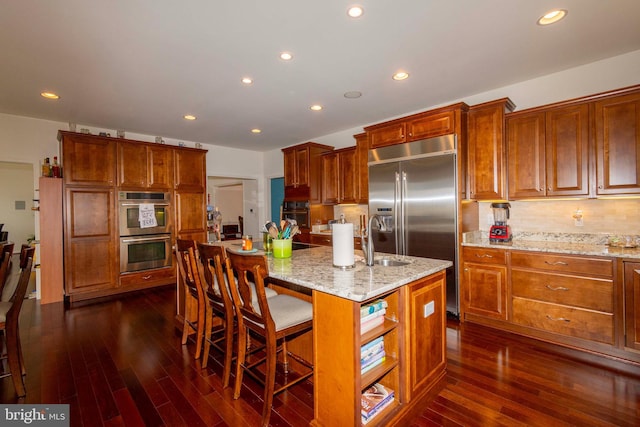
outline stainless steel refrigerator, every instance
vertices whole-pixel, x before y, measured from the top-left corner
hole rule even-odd
[[[369,150],[369,215],[377,214],[384,219],[386,231],[371,230],[371,237],[376,252],[380,252],[449,260],[455,265],[446,271],[447,286],[446,297],[448,314],[459,317],[457,233],[457,190],[456,135],[446,136]]]

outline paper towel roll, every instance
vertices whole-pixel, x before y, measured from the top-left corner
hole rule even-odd
[[[354,256],[354,233],[353,224],[349,223],[344,224],[338,223],[332,225],[333,260],[333,266],[344,268],[354,267],[355,263]]]

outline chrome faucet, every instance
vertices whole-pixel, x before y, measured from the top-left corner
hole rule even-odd
[[[381,231],[385,231],[384,223],[381,219],[379,215],[375,214],[369,218],[368,227],[362,235],[361,237],[362,249],[364,254],[365,262],[367,266],[374,266],[374,244],[371,238],[371,230],[373,226],[373,222],[375,221],[379,230]]]

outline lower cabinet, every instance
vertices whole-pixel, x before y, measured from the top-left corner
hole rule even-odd
[[[310,238],[309,243],[315,245],[332,246],[332,238],[331,234],[327,233],[328,234],[309,234]],[[361,250],[362,248],[361,241],[361,237],[354,237],[354,250]]]
[[[503,320],[507,320],[507,274],[506,251],[499,249],[492,249],[463,247],[463,275],[462,312],[474,315]]]
[[[626,339],[625,345],[627,348],[640,351],[640,262],[624,262],[624,269],[625,295],[625,326]]]
[[[400,425],[420,406],[435,394],[443,383],[446,371],[446,337],[445,274],[441,272],[416,281],[376,298],[359,303],[317,291],[313,293],[314,324],[314,421],[310,424],[315,426],[334,425],[362,425],[361,408],[362,395],[374,384],[380,384],[394,393],[392,402],[367,420],[367,426]],[[361,322],[361,310],[371,304],[376,304],[381,299],[386,307],[383,321],[365,332],[365,321]],[[362,359],[364,350],[376,344],[384,350],[382,361],[367,368]]]

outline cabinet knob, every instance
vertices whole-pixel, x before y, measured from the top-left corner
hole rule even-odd
[[[601,185],[598,186],[599,189],[603,189],[603,186]]]
[[[551,191],[551,188],[549,187],[548,186],[547,191]]]

